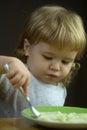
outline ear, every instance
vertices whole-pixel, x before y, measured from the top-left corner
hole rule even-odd
[[[31,46],[27,38],[25,38],[24,41],[24,46],[25,56],[29,56],[30,48]]]

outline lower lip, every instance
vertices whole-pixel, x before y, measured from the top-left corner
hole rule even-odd
[[[57,76],[55,75],[48,75],[48,76],[53,78],[57,78]]]

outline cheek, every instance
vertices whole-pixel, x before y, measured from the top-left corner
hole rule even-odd
[[[43,61],[39,58],[35,56],[36,57],[30,57],[28,61],[28,66],[30,69],[32,71],[36,73],[36,72],[40,73],[38,72],[42,69],[43,70],[44,69],[44,65]]]
[[[66,77],[68,75],[71,69],[71,65],[69,66],[65,69],[64,74]]]
[[[28,59],[28,67],[29,67],[31,71],[35,71],[35,72],[40,71],[44,72],[45,70],[46,72],[49,65],[47,61],[45,60],[44,59],[40,54],[30,54],[29,58]],[[38,73],[39,73],[40,72],[38,72]]]

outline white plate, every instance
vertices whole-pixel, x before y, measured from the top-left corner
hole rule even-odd
[[[87,129],[87,124],[85,123],[66,123],[60,122],[62,123],[58,122],[46,121],[40,120],[34,117],[32,114],[31,110],[28,108],[26,110],[25,108],[22,112],[22,115],[26,118],[33,122],[33,123],[43,126],[53,128],[77,128],[82,129],[83,128]],[[36,107],[38,111],[39,110],[41,112],[54,112],[59,111],[65,113],[73,113],[71,112],[80,113],[86,113],[87,115],[87,109],[86,108],[72,107],[64,107],[50,106],[45,106],[47,107],[43,106],[45,107]]]

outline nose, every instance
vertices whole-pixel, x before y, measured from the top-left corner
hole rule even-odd
[[[59,62],[55,63],[55,62],[51,64],[50,65],[50,69],[54,71],[59,71],[61,68],[61,66]]]

